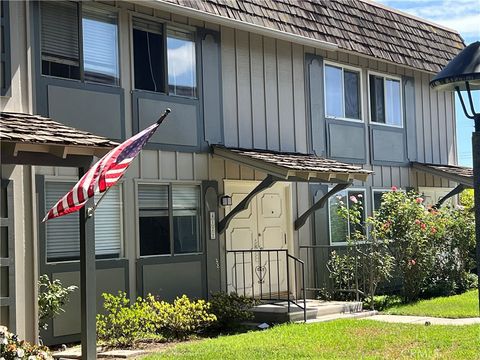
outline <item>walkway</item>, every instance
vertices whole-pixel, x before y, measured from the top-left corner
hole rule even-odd
[[[470,318],[460,318],[456,319],[446,318],[442,318],[423,316],[392,315],[375,315],[367,318],[369,320],[373,320],[386,322],[399,323],[417,324],[434,325],[465,325],[480,324],[480,317]]]

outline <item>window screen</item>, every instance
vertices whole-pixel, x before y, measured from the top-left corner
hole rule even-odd
[[[342,69],[337,67],[329,66],[325,66],[325,84],[326,106],[326,115],[332,117],[343,117],[343,107],[342,84]]]
[[[1,34],[0,43],[1,52],[0,61],[0,95],[3,96],[7,94],[9,90],[10,86],[11,79],[10,70],[10,40],[9,36],[10,32],[9,25],[9,5],[8,1],[0,1],[0,36]]]
[[[375,75],[370,75],[369,79],[370,81],[370,97],[371,121],[374,122],[397,126],[402,126],[401,95],[401,84],[399,80],[397,80]]]
[[[351,119],[361,119],[360,102],[360,88],[359,73],[352,71],[344,70],[344,85],[345,107],[345,113],[344,117]]]
[[[159,92],[165,92],[164,79],[164,49],[163,30],[160,24],[139,19],[134,19],[133,24],[133,42],[135,88],[138,89]]]
[[[122,213],[121,188],[117,186],[110,189],[100,202],[95,212],[95,250],[97,258],[105,258],[118,257],[121,255],[122,233]],[[46,250],[48,262],[74,260],[78,260],[80,252],[79,219],[79,212],[48,220],[46,223]],[[74,186],[74,182],[65,182],[45,181],[45,211],[47,211]],[[99,195],[94,201],[98,201]]]
[[[169,203],[168,186],[150,185],[138,185],[138,192],[139,222],[140,248],[140,254],[141,256],[170,254],[170,236]]]
[[[371,117],[372,122],[385,123],[385,114],[384,93],[384,89],[383,78],[374,75],[370,75],[370,95]]]
[[[194,37],[193,34],[169,29],[167,34],[168,74],[168,84],[169,94],[191,97],[195,97],[197,94],[196,67],[196,57]]]
[[[195,253],[201,251],[200,244],[201,244],[199,226],[199,190],[198,186],[172,186],[173,210],[174,238],[174,251],[176,254],[187,253]]]

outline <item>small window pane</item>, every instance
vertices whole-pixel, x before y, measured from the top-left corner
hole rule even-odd
[[[94,221],[95,219],[95,252],[97,258],[106,258],[119,257],[121,253],[122,227],[122,212],[121,189],[118,185],[109,189],[108,193],[104,195],[95,212]],[[98,201],[102,195],[95,196],[95,201]]]
[[[87,81],[115,85],[119,85],[118,35],[117,17],[116,13],[102,12],[84,5],[82,22],[83,32],[83,51],[85,79]]]
[[[0,306],[0,325],[10,328],[10,310],[9,306]]]
[[[44,1],[40,3],[41,7],[41,40],[42,62],[42,74],[73,79],[80,79],[79,63],[80,55],[79,56],[78,9],[78,5],[73,2],[52,2]]]
[[[386,79],[385,83],[386,89],[386,123],[391,125],[402,126],[401,111],[401,105],[400,82],[399,80]]]
[[[199,186],[173,186],[172,190],[174,234],[174,250],[176,254],[187,253],[195,253],[201,251],[199,216],[199,203],[200,201]]]
[[[350,209],[355,202],[361,207],[361,217],[362,223],[365,219],[365,205],[364,192],[362,191],[358,191],[350,190],[352,191],[348,191],[348,206]],[[350,229],[349,229],[351,236],[356,231],[364,232],[363,228],[360,224],[356,225],[352,223],[350,223]]]
[[[370,75],[370,94],[371,116],[371,122],[385,123],[385,115],[384,92],[384,85],[383,78],[378,76]]]
[[[0,269],[0,297],[9,297],[9,283],[10,285],[9,276],[9,267],[7,266],[1,266]]]
[[[168,186],[150,185],[139,185],[138,190],[139,219],[140,253],[141,256],[170,254],[170,229],[168,207]]]
[[[329,205],[330,227],[330,235],[331,243],[341,243],[345,242],[348,234],[348,224],[346,220],[342,217],[338,215],[338,210],[342,203],[345,205],[347,204],[347,196],[345,191],[342,191],[330,198]]]
[[[0,229],[0,258],[7,258],[9,257],[9,253],[8,240],[9,242],[8,235],[8,227],[6,226],[1,226]]]
[[[374,211],[376,211],[380,209],[382,202],[382,198],[385,193],[386,192],[378,191],[374,191],[373,194],[373,207]]]
[[[134,69],[135,85],[136,89],[158,92],[164,92],[164,46],[163,41],[162,28],[160,24],[138,19],[134,19],[133,27],[134,25],[133,34]]]
[[[345,117],[351,119],[361,119],[360,104],[360,88],[359,73],[351,71],[344,70],[344,82],[345,104]]]
[[[343,110],[342,80],[342,69],[337,67],[329,66],[325,66],[325,75],[326,109],[326,115],[332,117],[344,117]]]
[[[169,30],[167,39],[168,69],[168,86],[170,94],[192,97],[196,97],[196,65],[195,44],[193,35],[173,30]]]

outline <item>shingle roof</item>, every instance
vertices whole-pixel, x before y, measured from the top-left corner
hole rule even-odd
[[[426,71],[437,73],[466,45],[458,33],[427,21],[414,17],[366,0],[214,0],[162,0],[164,1],[212,14],[301,36],[337,44],[340,49],[351,51],[376,58]]]
[[[363,181],[373,172],[354,165],[347,164],[330,159],[322,158],[312,154],[293,153],[253,149],[231,148],[218,145],[213,145],[214,154],[255,168],[261,171],[269,172],[269,170],[286,179],[294,177],[298,177],[313,181],[318,180],[342,180],[346,181],[355,179]]]
[[[6,141],[24,143],[73,146],[82,146],[100,148],[112,148],[118,144],[104,137],[99,136],[67,126],[42,116],[20,113],[0,112],[0,141]]]
[[[442,177],[446,178],[453,181],[463,184],[469,187],[473,187],[473,168],[453,165],[445,165],[424,163],[420,163],[414,162],[413,165],[414,168]]]

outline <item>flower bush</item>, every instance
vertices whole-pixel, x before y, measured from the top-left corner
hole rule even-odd
[[[0,359],[5,360],[15,360],[19,359],[38,360],[54,360],[50,353],[47,347],[42,346],[38,346],[27,342],[18,340],[18,336],[14,334],[9,332],[7,328],[0,326]]]
[[[471,273],[475,265],[474,256],[475,239],[474,216],[468,204],[472,203],[467,195],[463,200],[467,206],[451,207],[445,206],[439,209],[425,206],[423,197],[414,192],[402,192],[393,187],[391,192],[383,193],[381,207],[363,223],[362,216],[362,199],[350,199],[351,203],[350,207],[342,206],[338,208],[339,215],[349,221],[352,231],[347,240],[350,245],[344,255],[333,252],[329,264],[331,275],[337,286],[351,286],[356,273],[363,294],[372,300],[379,283],[391,280],[393,271],[397,274],[401,282],[401,294],[404,302],[410,302],[422,297],[452,294],[465,291],[476,282]]]

